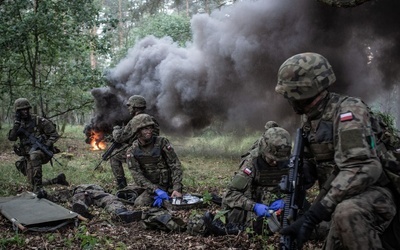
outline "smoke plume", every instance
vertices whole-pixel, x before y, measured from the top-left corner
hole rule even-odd
[[[184,48],[180,47],[169,38],[160,39],[150,36],[140,40],[114,68],[110,69],[107,75],[108,86],[92,90],[96,105],[94,123],[110,127],[129,118],[124,103],[131,95],[138,94],[146,97],[148,112],[156,117],[164,131],[193,131],[204,128],[213,123],[220,124],[219,128],[240,131],[250,129],[262,129],[266,121],[273,120],[285,126],[292,126],[298,118],[283,98],[274,91],[279,67],[287,58],[295,54],[305,52],[315,52],[324,55],[332,65],[338,79],[331,90],[336,92],[360,97],[369,104],[379,98],[378,93],[389,91],[399,82],[400,54],[400,31],[395,24],[399,22],[400,1],[390,0],[370,1],[354,8],[336,8],[312,0],[261,0],[259,1],[243,1],[209,14],[194,15],[191,21],[193,41]]]

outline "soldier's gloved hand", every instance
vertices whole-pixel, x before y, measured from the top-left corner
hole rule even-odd
[[[262,217],[270,217],[270,214],[268,210],[269,210],[268,206],[264,205],[266,204],[256,203],[253,209],[253,210],[256,214],[257,216]]]
[[[20,125],[18,124],[22,124],[21,123],[22,118],[20,112],[17,111],[15,115],[15,118],[14,123]]]
[[[283,199],[279,199],[279,200],[274,201],[269,207],[270,210],[272,210],[276,211],[280,209],[284,208],[284,206],[285,204]]]
[[[158,195],[154,197],[155,200],[153,204],[154,207],[161,207],[162,205],[163,200],[168,200],[169,198],[168,194],[164,191],[160,189],[156,189],[155,192]]]
[[[296,238],[298,249],[301,249],[304,243],[308,241],[310,237],[312,232],[315,228],[317,224],[318,224],[324,220],[330,220],[330,214],[320,202],[312,206],[304,215],[289,226],[284,228],[280,230],[280,234],[285,235],[290,235]]]

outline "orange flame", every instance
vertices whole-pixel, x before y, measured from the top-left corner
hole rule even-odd
[[[102,132],[98,132],[92,131],[91,132],[90,140],[91,150],[102,150],[106,149],[106,143],[102,140],[103,138],[104,137]]]

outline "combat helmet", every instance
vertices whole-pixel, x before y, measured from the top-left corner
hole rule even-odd
[[[280,127],[272,127],[267,130],[263,135],[262,139],[260,141],[259,145],[259,149],[262,155],[266,158],[271,159],[275,161],[283,161],[288,159],[290,155],[291,151],[291,138],[289,132],[284,129]]]
[[[32,107],[29,102],[26,98],[19,98],[15,100],[14,104],[14,108],[15,112],[19,110],[20,110],[28,108],[32,108]]]
[[[139,129],[149,126],[153,125],[154,126],[155,124],[151,116],[147,114],[138,114],[140,115],[136,115],[133,119],[133,129],[135,132],[135,133],[139,131]]]
[[[331,66],[327,59],[321,55],[316,53],[302,53],[293,56],[286,60],[280,67],[278,73],[278,82],[275,91],[282,95],[287,99],[292,100],[305,100],[316,96],[336,81],[336,78]]]
[[[144,97],[140,95],[132,95],[128,100],[126,105],[129,107],[138,108],[145,108],[146,106],[146,101]]]

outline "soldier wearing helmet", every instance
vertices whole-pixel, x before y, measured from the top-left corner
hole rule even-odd
[[[206,213],[204,220],[209,233],[217,235],[232,234],[237,234],[238,230],[242,230],[248,227],[252,228],[255,233],[262,233],[258,228],[262,228],[264,217],[270,217],[270,210],[279,209],[283,201],[281,200],[276,200],[278,193],[277,187],[283,175],[287,174],[287,169],[284,168],[285,164],[289,158],[291,151],[291,138],[289,132],[282,128],[277,126],[276,122],[272,122],[269,127],[258,141],[257,147],[251,149],[247,154],[243,155],[239,168],[232,179],[222,200],[222,205],[223,209],[228,211],[226,215],[226,225],[213,217],[212,213]],[[268,205],[273,203],[272,207]]]
[[[128,124],[122,127],[118,126],[114,127],[113,132],[113,139],[117,142],[123,144],[120,148],[119,152],[110,158],[110,163],[113,174],[116,179],[118,189],[121,189],[127,186],[127,183],[123,167],[123,163],[126,163],[126,148],[131,145],[134,140],[136,139],[135,132],[133,129],[135,127],[132,123],[134,117],[140,114],[144,114],[146,107],[146,101],[144,97],[139,95],[132,95],[126,103],[129,112],[132,116],[132,118]],[[153,132],[155,136],[159,136],[159,127],[158,123],[154,117],[152,117],[154,124],[154,128]]]
[[[278,82],[275,90],[286,98],[297,114],[302,114],[302,127],[305,134],[305,141],[304,160],[308,162],[308,168],[314,170],[320,188],[329,186],[329,191],[323,194],[300,219],[279,231],[285,235],[291,235],[296,239],[299,249],[308,240],[312,232],[320,222],[331,220],[331,225],[324,249],[383,249],[382,234],[389,225],[396,213],[396,207],[391,191],[387,188],[382,180],[382,166],[377,154],[376,139],[371,127],[371,117],[370,108],[360,99],[329,92],[327,88],[337,80],[331,66],[326,58],[316,53],[302,53],[291,57],[282,64],[278,72]],[[328,179],[334,179],[330,183],[324,184]]]
[[[154,135],[155,124],[151,116],[144,114],[139,114],[132,119],[133,129],[137,135],[137,139],[133,143],[131,147],[127,149],[127,162],[133,178],[136,184],[145,189],[145,191],[137,197],[134,204],[138,206],[156,206],[161,207],[163,201],[173,197],[182,197],[182,168],[181,163],[168,139],[164,137]]]
[[[32,191],[41,195],[44,196],[45,192],[41,187],[45,185],[57,184],[68,185],[65,175],[62,173],[55,178],[48,180],[42,181],[42,165],[47,163],[52,159],[38,148],[30,141],[28,136],[23,133],[21,129],[25,130],[36,138],[46,146],[50,150],[56,153],[56,149],[53,145],[58,140],[59,136],[52,122],[42,117],[29,113],[32,107],[29,101],[25,98],[17,98],[14,103],[15,118],[13,128],[9,131],[8,138],[11,141],[17,141],[19,138],[19,144],[14,145],[14,152],[21,157],[16,163],[16,168],[25,175],[26,175]]]

